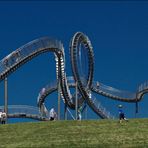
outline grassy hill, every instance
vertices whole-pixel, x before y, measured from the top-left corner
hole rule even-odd
[[[128,122],[120,123],[116,120],[100,120],[78,121],[55,121],[27,123],[20,123],[14,124],[0,125],[0,147],[7,147],[9,148],[16,147],[61,147],[65,148],[67,147],[106,147],[138,147],[136,148],[143,147],[148,147],[148,119],[132,119]]]

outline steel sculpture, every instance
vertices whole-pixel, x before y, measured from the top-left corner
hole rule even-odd
[[[38,104],[39,110],[45,113],[47,112],[44,102],[47,95],[58,89],[57,88],[58,82],[60,82],[60,87],[61,92],[60,92],[64,102],[70,109],[75,109],[75,94],[71,94],[70,89],[71,86],[75,86],[76,81],[77,83],[79,92],[78,95],[79,99],[78,106],[82,106],[84,101],[86,101],[93,111],[102,118],[113,118],[110,113],[106,111],[94,97],[90,97],[91,91],[109,98],[121,101],[134,103],[140,101],[143,97],[144,94],[148,92],[148,83],[145,83],[139,86],[138,91],[134,93],[119,90],[114,88],[95,81],[93,80],[94,76],[94,57],[93,48],[89,39],[86,35],[78,31],[73,37],[70,43],[70,53],[73,77],[69,78],[66,74],[65,69],[65,56],[63,44],[60,41],[46,37],[40,38],[32,41],[17,49],[4,58],[0,62],[0,82],[6,78],[12,73],[14,72],[24,64],[28,62],[39,55],[46,52],[51,52],[55,55],[57,80],[53,86],[46,87],[44,94],[39,93],[37,105]],[[86,73],[84,78],[81,74],[79,70],[79,63],[80,61],[79,54],[82,45],[85,50],[88,58],[88,73]],[[69,82],[70,78],[73,82]]]

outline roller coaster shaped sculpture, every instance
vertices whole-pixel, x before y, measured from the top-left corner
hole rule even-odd
[[[22,66],[24,64],[28,62],[32,59],[43,53],[48,52],[52,52],[55,56],[57,81],[53,85],[48,85],[44,88],[42,90],[39,94],[37,99],[37,103],[39,110],[42,115],[48,116],[48,111],[44,103],[47,96],[53,92],[57,90],[58,83],[60,86],[60,93],[63,100],[66,105],[71,109],[75,109],[75,94],[72,95],[70,91],[70,87],[75,87],[77,81],[77,86],[79,91],[78,94],[78,107],[82,106],[86,102],[95,113],[103,119],[106,118],[115,118],[111,114],[102,107],[100,103],[96,98],[91,96],[91,92],[93,92],[115,100],[134,103],[142,100],[144,94],[148,92],[148,83],[141,84],[138,88],[137,92],[133,93],[116,89],[93,80],[94,72],[94,57],[93,48],[89,39],[86,35],[81,32],[76,32],[70,42],[70,51],[71,61],[73,76],[69,77],[66,76],[65,67],[65,56],[63,44],[59,41],[48,37],[43,37],[32,41],[17,49],[4,58],[0,62],[0,81],[2,81],[12,73]],[[81,76],[78,66],[79,62],[79,58],[80,46],[83,46],[87,52],[88,62],[88,72],[85,77]]]

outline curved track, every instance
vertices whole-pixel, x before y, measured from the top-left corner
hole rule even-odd
[[[57,82],[56,80],[53,84],[53,82],[50,84],[49,84],[41,90],[39,94],[37,99],[37,103],[39,108],[39,110],[41,113],[43,115],[47,117],[48,117],[49,113],[49,112],[46,107],[44,101],[45,103],[45,98],[46,100],[47,96],[56,91],[58,91]],[[106,115],[107,118],[112,118],[113,120],[114,116],[112,116],[110,112],[105,109],[101,104],[101,102],[99,102],[97,98],[92,95],[91,99],[92,103],[96,106],[97,109],[101,110],[102,113]],[[76,86],[76,84],[74,79],[71,75],[71,77],[67,77],[68,84],[69,88],[75,88]],[[80,102],[77,104],[80,104],[84,105],[82,104],[84,103]],[[92,92],[96,92],[92,89],[91,90]],[[80,98],[78,101],[82,101]],[[77,96],[81,97],[81,95],[79,95]],[[64,100],[63,98],[63,101],[65,104]]]
[[[93,49],[90,41],[87,36],[80,32],[77,32],[72,39],[71,43],[70,52],[71,57],[72,69],[75,81],[78,83],[78,88],[81,93],[82,97],[84,98],[95,113],[100,114],[98,115],[102,118],[108,118],[104,112],[102,112],[100,108],[97,107],[89,96],[90,91],[93,79],[94,67],[94,58]],[[88,55],[88,72],[86,80],[88,82],[86,83],[85,84],[79,72],[79,68],[78,70],[79,64],[78,60],[79,51],[79,47],[82,43],[83,45],[87,51]]]
[[[41,116],[40,112],[39,112],[37,107],[30,106],[26,105],[9,105],[8,108],[9,115],[8,113],[7,117],[10,118],[28,118],[41,121],[47,121],[50,119],[42,116]],[[4,106],[0,106],[0,109],[4,110]]]
[[[110,118],[105,111],[102,111],[102,110],[98,103],[94,102],[96,101],[90,97],[91,91],[93,91],[102,95],[108,97],[112,99],[128,102],[137,102],[141,100],[144,94],[148,92],[148,84],[141,85],[136,93],[131,93],[123,91],[118,90],[114,88],[107,86],[97,82],[98,83],[93,83],[94,65],[94,58],[93,49],[90,41],[86,35],[80,32],[77,32],[73,37],[71,41],[70,48],[71,61],[73,74],[75,82],[77,82],[78,87],[80,95],[79,100],[80,100],[78,105],[80,106],[82,105],[84,100],[85,100],[95,113],[99,115],[102,118]],[[24,64],[39,55],[46,52],[50,52],[54,53],[55,57],[56,64],[57,82],[58,83],[60,83],[61,90],[61,94],[64,100],[64,104],[65,102],[70,108],[75,109],[75,104],[74,95],[71,94],[65,70],[65,57],[63,45],[60,41],[52,39],[47,37],[42,37],[44,38],[37,39],[30,42],[19,48],[10,54],[0,61],[0,81],[1,81],[7,77],[12,73],[15,71]],[[84,45],[83,46],[87,52],[88,62],[88,72],[85,79],[82,76],[79,71],[79,59],[80,45]],[[54,90],[54,86],[51,88]]]
[[[19,48],[0,61],[0,81],[2,81],[2,80],[13,72],[15,71],[24,64],[28,62],[32,59],[41,54],[47,52],[53,52],[55,55],[56,62],[57,68],[57,77],[60,82],[61,80],[61,85],[62,93],[69,107],[73,108],[73,102],[71,96],[70,97],[68,86],[65,84],[67,83],[66,80],[64,68],[64,49],[62,44],[60,41],[51,39],[47,37],[42,37],[44,38],[37,39],[30,42]],[[58,68],[59,67],[61,68]]]
[[[67,79],[65,71],[64,51],[64,49],[62,44],[60,41],[51,39],[52,38],[44,37],[43,38],[37,39],[30,42],[19,48],[15,51],[10,54],[0,61],[0,81],[1,81],[15,71],[24,64],[28,62],[32,59],[41,54],[47,52],[53,52],[55,55],[56,65],[57,77],[59,83],[60,81],[61,91],[61,92],[66,104],[71,108],[74,109],[75,107],[75,102],[72,95],[71,95],[69,87],[67,81]],[[107,118],[107,115],[102,116],[100,113],[101,112],[95,112],[103,118]],[[92,75],[91,74],[87,76],[91,78],[89,79],[92,79]],[[90,80],[87,82],[88,84],[89,87],[91,82]],[[88,41],[84,44],[88,44],[89,46]],[[84,101],[78,101],[82,103]],[[83,100],[82,96],[81,99]]]
[[[98,82],[96,84],[97,87],[94,86],[96,85],[92,85],[94,65],[94,59],[93,50],[90,42],[87,36],[80,32],[77,32],[72,39],[71,46],[70,50],[71,56],[72,69],[75,81],[78,83],[78,87],[80,92],[83,97],[87,102],[92,109],[103,118],[106,118],[106,115],[102,113],[102,112],[98,107],[97,109],[96,104],[92,103],[92,99],[89,96],[89,90],[91,90],[95,91],[95,92],[107,97],[113,99],[126,102],[136,102],[140,101],[145,93],[148,93],[148,83],[141,84],[136,92],[134,93],[129,92],[116,89],[112,87],[104,85]],[[87,50],[88,55],[88,65],[89,65],[88,69],[89,75],[88,73],[87,81],[89,82],[88,85],[85,84],[81,76],[78,68],[79,66],[77,61],[79,60],[79,44],[83,44],[84,45],[86,50]],[[83,68],[82,66],[81,68]]]
[[[79,90],[84,98],[92,109],[101,117],[104,118],[108,118],[107,114],[102,111],[102,108],[99,107],[98,103],[97,103],[93,100],[96,100],[89,97],[89,92],[92,91],[96,93],[107,97],[116,100],[121,101],[134,103],[140,101],[142,98],[144,94],[148,92],[148,83],[145,83],[139,86],[138,90],[136,93],[132,93],[127,91],[119,90],[109,86],[103,84],[98,82],[93,82],[93,84],[92,84],[94,64],[94,58],[93,60],[94,55],[93,54],[93,50],[90,42],[87,36],[80,32],[77,32],[74,36],[71,41],[70,51],[71,55],[71,59],[72,67],[73,72],[75,81],[79,82],[78,83]],[[79,54],[79,48],[80,44],[83,44],[85,47],[88,53],[89,68],[87,78],[84,82],[84,78],[82,77],[81,76],[78,69],[79,65],[78,67],[79,61],[78,63],[79,57],[78,52]],[[45,93],[41,98],[45,98],[52,89],[52,88],[49,87]],[[44,99],[40,99],[43,101],[44,103]],[[55,86],[54,91],[56,88]],[[87,80],[87,84],[86,82]]]

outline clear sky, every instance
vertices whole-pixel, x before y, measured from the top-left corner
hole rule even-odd
[[[78,31],[84,32],[89,38],[91,40],[95,55],[95,59],[94,80],[119,89],[128,90],[134,93],[137,89],[138,85],[142,83],[148,79],[148,63],[147,59],[148,53],[148,2],[143,2],[137,1],[133,2],[121,1],[116,2],[110,1],[111,2],[83,1],[78,2],[74,1],[70,2],[66,1],[36,1],[13,2],[7,1],[6,2],[0,1],[0,59],[2,59],[17,48],[34,39],[45,36],[49,36],[61,40],[63,43],[65,48],[66,64],[66,69],[67,75],[71,75],[71,68],[69,56],[69,42],[74,33]],[[53,53],[47,53],[39,56],[23,66],[14,73],[8,77],[8,85],[9,98],[8,103],[12,105],[15,104],[20,104],[36,106],[36,102],[38,94],[42,87],[56,79],[55,70],[55,63]],[[117,104],[123,104],[127,118],[135,118],[135,104],[124,103],[108,99],[99,95],[96,95],[97,99],[101,101],[102,105],[113,114],[117,116]],[[139,104],[139,112],[136,117],[148,117],[148,95],[145,95],[143,100]],[[46,104],[49,109],[53,106],[57,109],[57,94],[55,93],[47,97]],[[3,105],[4,101],[4,87],[3,82],[0,85],[0,105]],[[88,117],[91,119],[97,118],[97,116],[89,110]]]

